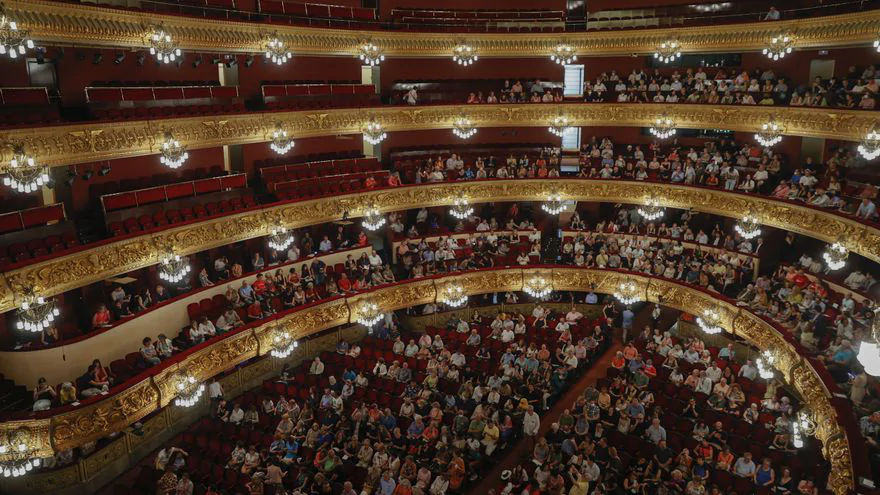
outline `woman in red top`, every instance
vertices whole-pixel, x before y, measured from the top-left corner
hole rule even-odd
[[[626,362],[622,352],[618,351],[612,359],[611,366],[619,370],[624,368]]]
[[[388,186],[395,187],[399,186],[401,185],[401,181],[398,173],[396,172],[389,176],[387,182]]]
[[[247,310],[247,314],[250,319],[256,320],[261,319],[263,316],[262,306],[258,300],[255,300],[252,304],[248,306]]]
[[[361,247],[367,246],[368,242],[368,238],[367,237],[363,231],[360,231],[358,238],[358,246]]]
[[[98,308],[92,319],[93,329],[107,328],[111,326],[111,317],[110,312],[104,304],[101,304]]]
[[[345,272],[341,272],[339,280],[337,282],[337,286],[341,291],[346,292],[351,292],[352,287],[351,282],[348,278]]]
[[[377,182],[375,178],[371,176],[368,176],[365,180],[365,188],[368,189],[372,189],[376,187],[377,186]]]
[[[95,371],[95,379],[103,384],[105,383],[109,385],[113,383],[113,377],[108,369],[104,368],[99,360],[96,358],[93,362],[93,367]]]

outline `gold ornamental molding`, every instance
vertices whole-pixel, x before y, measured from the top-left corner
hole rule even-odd
[[[9,163],[13,144],[21,144],[44,165],[61,166],[159,153],[166,132],[170,132],[190,149],[268,142],[279,124],[296,138],[360,133],[367,122],[374,118],[387,131],[450,129],[462,114],[466,114],[476,127],[544,127],[561,114],[569,118],[572,126],[591,127],[650,127],[661,115],[672,119],[679,128],[704,129],[724,129],[754,133],[772,116],[788,135],[859,141],[875,125],[877,112],[828,108],[741,106],[721,106],[690,104],[573,103],[568,104],[534,104],[395,106],[369,108],[309,110],[278,112],[258,112],[211,116],[61,125],[12,129],[0,133],[0,163]]]
[[[847,216],[797,203],[703,187],[634,181],[571,178],[567,179],[519,179],[468,181],[412,185],[271,205],[263,208],[205,220],[157,232],[115,241],[6,272],[0,280],[0,313],[15,309],[14,293],[22,293],[27,286],[48,297],[158,263],[161,255],[171,250],[184,256],[236,242],[268,235],[271,229],[279,224],[292,229],[336,221],[347,212],[357,218],[374,205],[384,213],[424,207],[451,205],[456,198],[466,197],[471,204],[494,202],[527,201],[544,201],[551,192],[567,200],[635,204],[645,204],[651,197],[665,207],[693,210],[737,219],[749,214],[758,216],[762,224],[798,233],[831,243],[841,241],[848,250],[880,263],[880,230]]]
[[[719,326],[759,349],[771,349],[776,357],[775,367],[786,382],[793,386],[815,416],[817,427],[816,436],[823,444],[823,454],[831,464],[829,485],[836,494],[842,495],[854,487],[850,441],[863,441],[859,438],[850,439],[838,423],[836,410],[831,403],[831,395],[813,365],[802,357],[779,330],[745,308],[738,307],[716,293],[708,292],[670,280],[621,271],[552,266],[545,267],[488,269],[406,281],[382,287],[347,298],[338,298],[283,315],[260,326],[233,333],[118,394],[84,407],[46,419],[0,423],[0,434],[25,424],[38,434],[40,447],[38,454],[45,457],[122,430],[150,413],[168,405],[174,397],[170,376],[179,369],[185,370],[200,380],[206,380],[222,371],[259,356],[264,356],[272,350],[272,331],[281,326],[297,339],[353,321],[358,304],[367,299],[376,304],[381,313],[435,301],[444,285],[456,282],[467,295],[521,290],[525,281],[537,273],[550,280],[555,290],[613,293],[623,280],[635,282],[644,300],[695,314],[711,309],[719,313]]]
[[[211,53],[263,53],[262,46],[268,33],[276,33],[296,55],[355,56],[364,38],[381,47],[387,57],[450,57],[458,41],[447,33],[375,31],[299,27],[241,22],[168,15],[39,0],[5,0],[6,7],[21,26],[30,30],[34,39],[43,44],[117,48],[144,48],[144,34],[152,26],[161,25],[169,32],[184,51],[205,51]],[[869,10],[856,13],[791,20],[721,25],[576,33],[467,33],[468,44],[475,47],[482,57],[548,57],[556,45],[563,43],[573,46],[579,55],[590,56],[652,54],[658,45],[673,37],[680,42],[684,53],[760,51],[774,37],[783,32],[793,33],[796,40],[796,49],[870,46],[880,28],[880,10]]]

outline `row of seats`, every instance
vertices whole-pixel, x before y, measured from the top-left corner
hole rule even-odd
[[[185,167],[175,172],[168,172],[151,176],[89,184],[89,201],[97,204],[102,196],[141,189],[147,187],[154,187],[174,184],[182,180],[191,181],[214,177],[220,177],[227,174],[222,165],[215,165],[210,167],[198,168]]]
[[[47,87],[8,87],[0,89],[0,126],[25,125],[41,125],[57,123],[62,121],[58,107],[50,101]]]
[[[59,235],[51,235],[44,238],[34,239],[26,242],[13,243],[7,246],[0,246],[0,267],[13,263],[17,263],[45,256],[51,253],[59,253],[67,249],[70,249],[80,245],[79,241],[75,232],[70,231]]]
[[[101,196],[101,202],[105,213],[118,210],[141,207],[152,204],[165,202],[205,194],[247,188],[247,176],[243,173],[216,177],[139,189],[134,191],[124,192]]]
[[[307,3],[284,0],[259,0],[259,11],[263,13],[272,14],[278,14],[296,17],[311,17],[331,19],[347,19],[365,21],[373,21],[377,19],[376,10],[372,8],[354,7],[322,4],[318,3]]]
[[[273,183],[309,178],[314,178],[333,175],[377,171],[381,169],[381,163],[374,157],[367,158],[327,160],[307,163],[278,165],[260,168],[260,173],[265,185],[271,189]]]
[[[254,160],[253,165],[255,171],[259,172],[263,169],[269,167],[285,165],[300,164],[310,162],[347,159],[364,157],[362,151],[354,150],[340,152],[334,152],[314,153],[290,156],[278,156],[264,159]]]
[[[96,119],[113,121],[120,120],[145,120],[178,117],[241,113],[247,110],[243,102],[234,102],[236,103],[187,105],[117,108],[109,108],[101,109],[95,108],[90,111]]]
[[[124,220],[111,222],[108,226],[109,234],[116,236],[135,233],[162,226],[174,224],[225,213],[229,213],[256,206],[254,195],[248,194],[238,198],[234,198],[230,200],[209,201],[190,207],[177,208],[160,211],[150,215],[142,215],[138,217],[129,217]]]
[[[392,18],[411,17],[423,19],[451,19],[518,20],[525,19],[532,20],[536,19],[559,20],[565,18],[565,12],[561,10],[541,9],[444,9],[415,8],[394,8],[391,12]]]
[[[282,201],[337,194],[345,194],[368,189],[367,179],[372,178],[377,182],[377,187],[386,186],[389,175],[389,171],[376,171],[325,177],[304,179],[275,184],[275,195]]]
[[[54,204],[21,210],[8,213],[0,214],[0,234],[4,234],[41,226],[66,220],[66,213],[63,202]]]

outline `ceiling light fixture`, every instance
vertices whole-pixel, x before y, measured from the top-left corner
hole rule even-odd
[[[166,64],[173,62],[182,55],[181,51],[173,40],[170,34],[160,27],[154,30],[149,36],[149,50],[151,55],[155,56],[158,62]]]
[[[30,31],[19,29],[16,21],[10,18],[7,13],[4,5],[0,2],[0,55],[7,54],[11,59],[15,59],[26,54],[26,49],[34,49],[34,42],[28,36]]]
[[[634,281],[626,280],[619,283],[617,288],[613,295],[617,299],[624,305],[629,305],[634,304],[642,300],[637,284]]]
[[[164,165],[172,169],[176,169],[182,166],[189,157],[186,147],[176,140],[170,132],[166,132],[165,135],[164,141],[161,146],[160,158],[160,162]]]
[[[546,201],[542,203],[541,208],[547,213],[551,215],[557,215],[564,211],[566,206],[560,194],[555,193],[551,193],[548,197]]]
[[[555,116],[551,122],[549,128],[548,126],[548,131],[558,137],[562,137],[564,133],[571,129],[571,122],[569,118],[563,115]]]
[[[657,119],[654,125],[649,128],[649,132],[661,140],[669,138],[675,135],[677,131],[675,128],[675,122],[668,117],[664,116]]]
[[[176,395],[174,402],[176,406],[188,408],[193,406],[198,403],[206,388],[203,382],[199,382],[193,375],[186,371],[180,370],[173,375],[171,379],[173,384]]]
[[[366,210],[362,222],[362,226],[368,230],[372,231],[376,231],[383,227],[386,223],[386,218],[382,214],[378,208],[374,206]]]
[[[21,295],[21,302],[17,311],[18,320],[15,325],[17,329],[32,332],[41,332],[44,328],[49,328],[60,314],[60,311],[53,298],[46,299],[42,296],[38,296],[33,290],[29,289]]]
[[[280,325],[279,325],[274,328],[273,334],[272,349],[270,353],[272,356],[280,359],[284,359],[290,356],[298,346],[298,341],[296,341],[288,330]]]
[[[880,309],[875,309],[871,331],[871,336],[867,338],[860,344],[857,356],[858,361],[864,368],[866,373],[872,376],[880,376],[880,343],[880,314]]]
[[[15,478],[26,474],[35,468],[40,466],[40,459],[34,455],[36,448],[37,439],[30,429],[24,428],[17,429],[5,432],[3,438],[0,442],[0,456],[6,457],[8,460],[0,465],[0,470],[5,478]]]
[[[461,116],[455,120],[452,131],[454,135],[462,139],[468,139],[477,133],[477,128],[467,116]]]
[[[880,154],[880,131],[877,130],[876,123],[866,134],[856,149],[862,157],[869,161],[876,159]]]
[[[6,175],[3,180],[3,184],[21,193],[29,193],[37,191],[40,187],[49,181],[49,172],[47,167],[38,165],[34,157],[25,152],[23,145],[12,145],[12,157],[5,171]]]
[[[751,214],[746,214],[734,227],[734,231],[746,240],[750,240],[761,235],[761,225],[756,217]]]
[[[462,43],[453,48],[453,61],[463,66],[469,66],[478,60],[476,50],[473,46]]]
[[[776,361],[774,354],[768,349],[763,351],[759,357],[755,361],[756,366],[758,369],[759,375],[762,379],[769,380],[773,378],[775,373],[774,374],[773,366]]]
[[[364,301],[359,307],[357,311],[358,316],[357,316],[356,322],[368,328],[371,328],[382,320],[384,316],[376,303],[369,301]]]
[[[676,40],[670,40],[661,43],[657,48],[654,54],[654,58],[664,64],[672,62],[681,56],[681,44]]]
[[[276,252],[280,252],[286,250],[294,242],[295,238],[293,232],[281,226],[272,228],[268,237],[268,246]]]
[[[544,299],[552,293],[553,289],[552,283],[545,278],[539,275],[534,275],[523,285],[523,292],[537,299]]]
[[[466,304],[468,300],[468,297],[461,285],[453,283],[445,286],[442,290],[439,299],[441,303],[453,308],[460,307]]]
[[[450,208],[450,214],[457,219],[462,220],[469,218],[474,212],[474,208],[470,206],[468,200],[465,198],[459,197],[454,200],[453,204]]]
[[[191,267],[187,258],[174,254],[168,254],[161,259],[158,268],[158,274],[159,278],[173,284],[177,283],[184,279],[191,271]]]
[[[702,315],[697,317],[696,321],[699,328],[709,335],[715,335],[720,333],[724,330],[720,325],[721,315],[716,309],[708,308],[703,311]]]
[[[771,147],[782,141],[782,128],[771,118],[769,121],[762,124],[761,128],[754,136],[755,140],[761,145],[765,147]]]
[[[270,148],[278,154],[283,155],[289,152],[295,145],[294,141],[282,127],[281,123],[277,123],[276,128],[273,132],[270,144]]]
[[[268,40],[265,47],[265,56],[273,63],[280,66],[288,62],[292,57],[292,52],[287,49],[284,42],[276,36]]]
[[[785,57],[785,55],[791,53],[793,49],[794,40],[792,36],[787,34],[782,34],[771,39],[769,46],[763,49],[762,53],[771,59],[775,61]]]
[[[385,60],[385,57],[378,46],[370,42],[364,41],[359,48],[359,57],[364,66],[378,66],[381,62]]]
[[[833,271],[838,270],[844,267],[849,253],[847,248],[839,241],[828,246],[826,250],[823,254],[823,258],[827,265],[828,269]]]
[[[370,120],[365,126],[362,131],[364,141],[374,146],[382,142],[387,138],[387,134],[376,120]]]
[[[550,56],[551,60],[561,65],[567,65],[577,61],[577,57],[575,48],[567,44],[558,44],[555,48],[553,52]]]
[[[653,197],[647,199],[645,205],[639,206],[636,212],[648,221],[654,221],[664,216],[665,210],[660,204],[658,200]]]

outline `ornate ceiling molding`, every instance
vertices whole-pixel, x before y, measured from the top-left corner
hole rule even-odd
[[[12,129],[0,133],[0,163],[8,163],[12,152],[11,143],[21,143],[44,165],[59,166],[153,154],[158,153],[166,131],[172,131],[175,137],[191,149],[207,148],[228,145],[268,142],[279,123],[296,138],[359,133],[370,119],[375,119],[388,131],[450,129],[464,112],[477,127],[545,127],[561,113],[569,117],[573,125],[585,127],[608,126],[649,127],[663,114],[672,119],[679,128],[706,129],[724,129],[754,133],[771,117],[784,128],[787,135],[859,141],[877,120],[877,112],[828,108],[738,106],[594,103],[573,103],[569,104],[525,104],[406,106],[248,113],[211,116],[116,122],[101,122]]]
[[[262,53],[261,45],[268,34],[277,32],[296,55],[323,55],[356,56],[358,46],[365,38],[382,47],[386,56],[409,57],[450,57],[459,37],[466,36],[469,44],[477,48],[481,57],[546,57],[559,42],[574,46],[579,55],[590,56],[652,54],[657,45],[673,37],[680,42],[684,53],[761,51],[771,38],[783,32],[790,32],[795,36],[797,49],[870,45],[880,28],[880,10],[870,10],[857,13],[783,21],[659,29],[643,29],[578,33],[539,33],[503,34],[468,33],[453,37],[446,33],[375,31],[297,27],[276,24],[262,24],[187,17],[37,0],[6,0],[7,10],[42,43],[99,47],[139,48],[144,46],[144,36],[149,27],[162,24],[185,51],[198,51],[232,53]]]
[[[824,445],[823,453],[832,465],[829,486],[836,494],[843,495],[854,486],[850,440],[838,423],[836,410],[831,403],[831,396],[812,364],[803,358],[781,332],[758,316],[721,298],[718,294],[707,292],[674,281],[619,271],[550,266],[545,267],[489,269],[407,281],[379,288],[348,298],[338,298],[286,314],[273,321],[229,335],[174,364],[121,393],[87,406],[48,419],[0,423],[0,432],[25,424],[39,435],[40,455],[48,456],[57,451],[68,449],[124,429],[147,414],[168,405],[174,397],[169,378],[177,369],[184,369],[200,380],[206,380],[223,370],[271,351],[271,333],[279,326],[288,329],[297,339],[349,322],[355,318],[353,310],[361,300],[369,299],[385,312],[434,301],[442,284],[454,282],[460,284],[468,295],[521,290],[525,279],[537,273],[551,280],[556,290],[592,291],[612,294],[623,280],[635,282],[647,300],[698,315],[710,308],[720,312],[720,326],[760,349],[772,349],[777,355],[775,366],[786,382],[794,387],[814,414],[818,425],[816,436]]]
[[[827,242],[841,241],[850,251],[880,263],[880,230],[842,215],[796,203],[702,187],[645,182],[586,179],[508,179],[425,184],[375,190],[353,194],[276,204],[255,210],[209,219],[149,234],[123,239],[7,272],[0,282],[0,313],[14,309],[14,292],[21,293],[22,288],[31,287],[47,297],[158,263],[159,256],[171,249],[176,253],[188,255],[235,242],[268,235],[271,228],[279,224],[294,229],[339,220],[346,212],[357,218],[374,205],[386,212],[452,204],[455,198],[464,197],[472,204],[492,202],[527,201],[544,201],[550,193],[556,193],[569,200],[634,204],[642,204],[652,197],[664,207],[687,209],[734,218],[750,214],[757,216],[762,224],[791,231]]]

